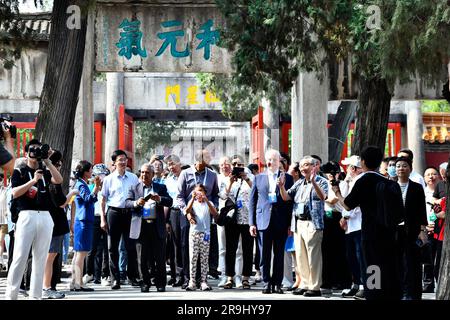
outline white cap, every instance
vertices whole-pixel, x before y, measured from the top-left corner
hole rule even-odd
[[[341,161],[342,165],[350,165],[361,168],[361,164],[360,157],[355,155],[350,156],[352,157],[348,157]]]
[[[445,163],[441,163],[439,166],[439,169],[446,170],[447,168],[448,163],[447,162],[443,162]]]

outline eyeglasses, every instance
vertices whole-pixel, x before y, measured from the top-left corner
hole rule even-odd
[[[129,160],[126,158],[119,158],[121,159],[117,159],[116,162],[123,162],[121,163],[126,162]]]
[[[236,162],[232,162],[232,166],[244,167],[243,166],[245,165],[242,163]]]

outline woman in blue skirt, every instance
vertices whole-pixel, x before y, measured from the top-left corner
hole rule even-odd
[[[85,287],[82,281],[84,262],[85,257],[91,249],[92,245],[93,235],[94,215],[95,209],[94,205],[97,200],[97,194],[100,189],[100,181],[99,177],[95,177],[93,188],[90,188],[88,184],[92,176],[92,164],[84,160],[79,162],[75,170],[75,175],[77,179],[75,187],[79,192],[74,201],[76,206],[74,218],[72,218],[73,224],[71,229],[73,232],[74,255],[72,265],[72,282],[70,288],[71,291],[93,291],[93,288]]]

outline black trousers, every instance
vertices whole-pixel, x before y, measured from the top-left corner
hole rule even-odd
[[[176,209],[171,209],[170,215],[171,229],[171,233],[170,235],[174,249],[175,263],[177,268],[180,268],[180,278],[184,278],[183,260],[182,256],[181,235],[181,220],[185,218],[181,211]]]
[[[155,263],[155,283],[157,287],[165,287],[167,282],[166,277],[166,266],[165,262],[166,248],[166,238],[160,238],[158,234],[155,221],[149,223],[144,219],[142,223],[140,236],[136,243],[137,258],[139,274],[145,284],[151,285],[151,278],[149,270],[149,264],[152,259]]]
[[[341,218],[341,213],[337,212],[333,212],[331,217],[324,216],[324,224],[322,246],[322,259],[323,263],[322,276],[322,283],[321,287],[328,289],[334,288],[341,289],[347,288],[351,286],[351,272],[346,257],[345,232],[340,226],[339,222]]]
[[[435,281],[438,282],[440,264],[442,247],[443,242],[433,238],[433,234],[428,237],[429,243],[422,248],[423,260],[423,283],[424,289],[429,289],[433,290],[435,287]]]
[[[217,274],[219,256],[218,249],[218,242],[217,225],[212,223],[211,222],[210,231],[210,240],[209,261],[209,272],[212,274]]]
[[[420,255],[420,249],[415,242],[417,238],[408,237],[405,231],[405,226],[398,226],[398,232],[399,242],[398,249],[399,247],[398,257],[400,276],[402,287],[402,295],[405,297],[409,297],[415,300],[420,300],[422,297],[422,275]]]
[[[236,256],[236,251],[238,247],[239,241],[239,236],[243,237],[242,238],[242,244],[243,266],[242,276],[249,277],[252,275],[252,268],[253,246],[254,238],[250,235],[249,228],[249,224],[244,224],[246,225],[232,223],[225,226],[226,244],[225,265],[226,263],[226,275],[232,278],[235,274]]]
[[[254,239],[254,243],[256,250],[255,249],[254,262],[255,270],[260,271],[260,263],[261,257],[259,243],[258,239],[259,239],[258,233],[257,235]]]
[[[284,270],[284,250],[287,237],[287,227],[285,228],[274,227],[273,222],[270,222],[268,228],[262,231],[260,229],[258,235],[261,258],[260,263],[260,267],[264,283],[273,286],[281,286]],[[272,249],[274,254],[273,261],[272,276],[270,273],[271,269]],[[274,212],[272,212],[272,216],[274,216]]]
[[[120,281],[119,260],[119,245],[122,235],[124,240],[128,258],[127,273],[128,278],[135,279],[138,277],[137,266],[137,260],[135,242],[129,238],[129,233],[131,221],[131,214],[129,211],[125,212],[116,210],[115,208],[109,207],[107,213],[107,218],[109,230],[108,239],[108,244],[110,260],[110,269],[111,281]]]
[[[100,226],[101,220],[100,216],[95,216],[94,220],[94,224],[92,248],[89,252],[86,259],[86,274],[94,276],[94,280],[101,280],[101,277],[109,277],[109,269],[108,244],[108,235]]]
[[[173,242],[172,232],[171,232],[167,235],[166,244],[166,260],[168,261],[170,268],[170,274],[171,278],[176,278],[177,273],[176,270],[175,250],[174,241]]]
[[[181,277],[183,277],[186,281],[190,279],[190,270],[189,247],[189,235],[190,225],[188,221],[184,215],[180,218],[180,243],[181,247],[182,267],[182,273]]]
[[[398,262],[398,245],[395,231],[377,230],[376,238],[372,235],[364,239],[364,231],[362,242],[363,255],[368,269],[366,272],[367,278],[367,282],[365,285],[365,298],[368,300],[401,300],[401,285]],[[379,277],[380,287],[368,286],[378,282],[373,280]],[[379,270],[379,274],[376,273],[373,268]]]

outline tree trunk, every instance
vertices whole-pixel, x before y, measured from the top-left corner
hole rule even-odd
[[[339,162],[349,129],[351,123],[355,116],[356,107],[356,103],[352,101],[342,101],[338,108],[337,112],[332,125],[329,129],[328,138],[328,155],[329,161],[334,161]]]
[[[439,270],[439,276],[437,286],[436,295],[436,299],[441,300],[450,300],[450,224],[448,219],[446,219],[441,257],[441,261]],[[448,218],[450,213],[450,165],[447,164],[446,179],[447,177],[446,192],[446,208],[445,217]],[[450,157],[448,163],[450,164]]]
[[[62,173],[64,180],[63,189],[67,190],[70,175],[72,156],[74,132],[74,122],[83,67],[83,63],[87,24],[87,8],[88,0],[59,0],[54,2],[51,23],[51,31],[48,50],[48,56],[45,79],[41,96],[38,116],[35,133],[35,137],[63,154],[63,162]],[[68,5],[78,5],[81,9],[81,29],[69,29],[66,24],[67,20],[71,15],[66,13]]]
[[[352,149],[352,154],[360,155],[362,150],[367,146],[371,145],[380,147],[383,152],[385,151],[386,138],[389,116],[391,96],[387,83],[384,79],[366,79],[360,76],[359,83],[359,103],[357,108],[356,115],[354,139]]]

